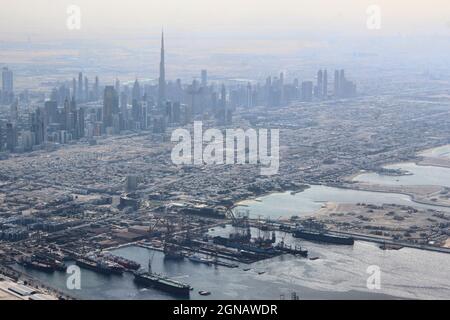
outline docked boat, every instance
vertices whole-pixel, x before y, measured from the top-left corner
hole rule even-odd
[[[275,246],[276,249],[281,251],[281,252],[290,254],[295,255],[299,255],[306,258],[308,255],[308,250],[305,250],[300,247],[294,246],[296,247],[288,246],[282,241]]]
[[[67,270],[67,267],[65,263],[60,261],[55,260],[51,262],[50,261],[50,265],[57,271],[64,272]]]
[[[142,285],[147,286],[181,297],[188,298],[190,293],[191,287],[187,284],[174,280],[164,275],[159,274],[152,272],[150,261],[149,263],[149,271],[141,270],[134,272],[134,278],[135,282]]]
[[[342,245],[354,245],[354,237],[348,237],[335,235],[321,231],[308,230],[300,228],[295,230],[293,234],[294,238],[301,238],[307,240],[326,243]]]
[[[213,243],[237,249],[242,251],[249,252],[253,254],[257,254],[271,256],[276,255],[277,251],[273,247],[271,244],[266,246],[260,246],[254,243],[250,242],[242,242],[232,239],[220,236],[213,237]]]
[[[49,264],[35,261],[23,261],[23,265],[27,268],[29,268],[37,270],[48,273],[52,273],[56,270]]]
[[[51,266],[54,270],[64,272],[66,271],[67,267],[64,262],[61,261],[54,258],[50,255],[49,255],[42,253],[37,253],[32,256],[32,261]]]
[[[109,275],[112,274],[120,275],[124,272],[124,268],[119,265],[105,262],[100,260],[98,261],[89,259],[76,259],[76,264],[81,267],[87,269],[100,273]]]
[[[193,254],[188,257],[188,258],[191,262],[198,263],[202,263],[210,265],[211,264],[214,262],[212,259],[209,259],[201,256],[197,254]]]
[[[132,270],[138,270],[141,266],[140,264],[134,261],[121,257],[109,253],[104,255],[107,259],[112,261],[118,264],[127,269]]]

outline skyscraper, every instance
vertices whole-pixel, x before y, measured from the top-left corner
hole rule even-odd
[[[40,109],[42,108],[37,108],[31,115],[31,132],[33,133],[34,137],[34,145],[39,145],[46,141],[46,127],[45,123],[44,112]]]
[[[322,97],[323,91],[323,71],[321,70],[319,70],[317,76],[317,97]]]
[[[141,88],[139,83],[137,79],[136,79],[133,86],[132,91],[132,100],[141,101],[142,95]]]
[[[15,126],[11,123],[7,123],[6,128],[6,148],[11,152],[13,152],[17,145],[18,139],[17,134],[17,130]]]
[[[46,101],[44,106],[45,112],[47,118],[47,122],[50,123],[56,123],[58,120],[58,110],[57,101],[53,100],[49,100],[51,101]]]
[[[99,79],[97,75],[95,78],[95,80],[93,93],[94,95],[94,100],[98,100],[99,98],[100,93],[99,84]]]
[[[159,77],[158,96],[158,100],[159,106],[164,106],[164,102],[166,99],[166,90],[165,69],[165,65],[164,38],[164,33],[162,33],[161,40],[160,64]]]
[[[325,98],[329,97],[328,96],[328,77],[327,70],[324,70],[323,77],[323,85],[322,96]]]
[[[76,129],[78,138],[81,138],[85,136],[85,123],[84,108],[79,108],[77,114],[77,127]]]
[[[345,86],[346,79],[345,76],[345,72],[343,68],[341,71],[340,69],[339,80],[339,91],[340,95],[343,95]]]
[[[224,84],[222,84],[221,89],[220,97],[219,108],[217,115],[218,120],[220,124],[224,125],[231,124],[232,122],[232,112],[233,111],[228,108],[227,99],[227,93],[226,88]]]
[[[73,78],[72,83],[72,97],[75,97],[76,98],[78,93],[77,92],[77,83],[75,78]]]
[[[115,83],[115,89],[118,95],[120,92],[120,80],[116,78]]]
[[[78,76],[78,87],[77,100],[82,100],[83,98],[83,76],[81,71]]]
[[[64,128],[67,131],[71,130],[70,129],[70,104],[68,99],[67,98],[64,102],[63,116]],[[72,98],[73,100],[73,95]]]
[[[136,191],[138,184],[138,177],[134,175],[128,175],[126,178],[126,183],[125,188],[126,192],[132,192]]]
[[[84,97],[85,101],[89,101],[89,82],[87,77],[85,75],[84,80]]]
[[[7,104],[12,103],[13,99],[13,72],[6,67],[5,66],[2,70],[2,99],[1,103]]]
[[[140,102],[136,99],[133,99],[132,102],[132,118],[134,122],[139,122],[141,119],[142,110],[142,106]]]
[[[13,72],[6,67],[5,66],[2,70],[2,89],[3,93],[12,93],[13,91]]]
[[[72,139],[78,139],[78,120],[79,120],[77,111],[76,102],[73,96],[69,106],[69,112],[68,116],[69,122],[69,126],[68,131],[70,132]]]
[[[252,89],[251,84],[249,81],[247,84],[247,90],[246,95],[247,93],[246,100],[246,104],[247,108],[253,107],[252,106],[253,102],[252,101]]]
[[[14,124],[16,124],[18,121],[18,99],[15,99],[13,103],[11,104],[10,111],[10,122]]]
[[[207,85],[207,69],[206,71],[205,69],[201,71],[201,83],[202,87],[206,87]]]
[[[279,86],[279,100],[277,103],[277,105],[283,105],[285,102],[285,93],[284,76],[284,72],[282,72],[280,73]]]
[[[104,129],[108,128],[113,126],[113,116],[116,112],[117,114],[118,106],[118,97],[116,92],[114,86],[106,86],[105,89],[104,93],[103,112],[103,121]]]
[[[334,95],[335,97],[339,97],[340,96],[340,92],[339,75],[339,71],[337,70],[335,70],[334,77]]]

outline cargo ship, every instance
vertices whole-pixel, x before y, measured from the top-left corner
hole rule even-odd
[[[294,231],[292,235],[296,238],[301,238],[307,240],[326,243],[342,245],[354,245],[354,237],[348,237],[335,235],[323,232],[323,231],[306,230],[306,229],[299,228]]]
[[[62,272],[66,272],[67,268],[67,267],[65,263],[60,261],[54,260],[54,261],[50,263],[53,267],[56,270]]]
[[[29,268],[37,270],[48,273],[52,273],[56,270],[49,264],[35,261],[23,261],[22,264],[27,268]]]
[[[98,261],[85,259],[81,258],[76,260],[76,265],[80,266],[80,267],[94,271],[100,273],[109,275],[112,274],[121,275],[125,269],[119,265],[115,264],[107,263],[103,261]]]
[[[39,262],[41,263],[50,265],[54,270],[64,272],[66,271],[67,267],[64,262],[58,260],[49,255],[42,253],[37,253],[33,255],[33,261]]]
[[[299,255],[306,258],[308,255],[308,250],[305,250],[300,247],[294,246],[296,247],[288,246],[282,241],[281,241],[274,247],[278,250],[284,253],[295,255]]]
[[[139,284],[150,287],[184,298],[188,298],[190,293],[191,287],[185,283],[179,282],[168,277],[163,275],[152,272],[150,262],[149,265],[149,272],[141,269],[134,272],[134,281]]]
[[[249,242],[247,243],[235,241],[235,240],[220,236],[213,237],[213,241],[216,245],[217,244],[249,252],[257,254],[268,255],[276,255],[277,251],[274,249],[272,245],[268,246],[260,246],[256,244]]]
[[[138,270],[141,266],[140,264],[134,261],[121,257],[114,255],[110,253],[108,253],[104,255],[105,258],[114,262],[118,264],[127,269],[132,270]]]

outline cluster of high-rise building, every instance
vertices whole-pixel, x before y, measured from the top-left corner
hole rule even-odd
[[[83,73],[81,71],[78,75],[78,81],[74,77],[72,80],[72,84],[65,83],[56,88],[53,89],[50,95],[50,100],[57,102],[58,106],[64,106],[65,100],[71,100],[72,98],[78,102],[76,103],[86,103],[99,100],[101,97],[101,91],[98,77],[95,77],[95,80],[92,86],[90,86],[88,77],[86,76],[83,77]]]
[[[332,92],[329,88],[328,70],[318,70],[316,83],[310,80],[300,82],[298,79],[294,79],[292,83],[285,83],[284,76],[282,72],[279,77],[270,77],[266,79],[266,83],[263,87],[257,86],[253,88],[248,84],[248,105],[263,105],[275,107],[279,106],[283,106],[294,101],[310,102],[316,100],[324,100],[334,98],[348,98],[356,95],[356,85],[352,82],[346,79],[344,74],[344,70],[336,71],[338,77],[334,79],[334,89]]]
[[[334,76],[334,93],[335,97],[340,98],[346,98],[354,96],[356,93],[356,86],[353,82],[346,79],[344,70],[336,70]]]
[[[163,133],[168,126],[188,124],[196,115],[207,113],[216,118],[220,124],[231,124],[232,114],[231,103],[234,96],[228,96],[224,84],[218,89],[208,83],[207,70],[201,70],[201,81],[195,80],[190,85],[183,85],[180,79],[173,81],[166,81],[165,74],[165,62],[164,39],[162,35],[161,44],[161,51],[158,84],[147,83],[142,84],[136,79],[131,88],[127,85],[121,86],[120,81],[116,80],[115,85],[105,86],[102,108],[90,113],[87,117],[86,129],[88,137],[104,134],[115,134],[128,130],[151,130],[155,133]]]
[[[33,150],[34,146],[41,146],[47,142],[66,143],[71,140],[80,138],[84,136],[84,127],[85,121],[83,108],[77,108],[74,96],[70,96],[70,90],[65,90],[65,86],[61,86],[58,90],[53,90],[51,96],[51,100],[45,102],[44,106],[37,107],[25,115],[27,119],[19,119],[19,99],[12,94],[13,99],[10,105],[9,116],[6,120],[0,121],[0,151],[18,152],[29,151]],[[10,88],[7,84],[2,87]],[[60,103],[61,107],[57,107]],[[7,74],[6,78],[10,77]]]
[[[29,113],[26,126],[19,127],[16,121],[7,122],[5,126],[0,125],[0,151],[19,152],[29,151],[33,150],[35,146],[42,146],[45,142],[66,143],[71,140],[80,138],[84,136],[84,112],[83,108],[76,108],[75,100],[73,98],[70,102],[66,100],[63,108],[58,108],[54,101],[47,101],[44,107],[39,107]],[[12,104],[17,106],[17,100]]]
[[[104,134],[119,134],[126,131],[150,130],[155,133],[164,133],[168,126],[183,125],[189,123],[196,117],[215,119],[218,125],[232,125],[233,113],[237,108],[251,108],[256,106],[279,107],[285,106],[295,101],[311,102],[335,98],[346,98],[356,95],[356,85],[345,77],[344,70],[335,71],[334,82],[334,90],[329,90],[328,70],[318,70],[316,82],[295,80],[288,84],[283,73],[276,77],[269,76],[263,85],[250,81],[229,81],[225,84],[209,83],[207,70],[201,70],[200,81],[195,79],[189,84],[182,84],[181,80],[166,81],[164,37],[162,34],[158,83],[141,83],[136,79],[132,86],[124,85],[117,79],[113,85],[101,86],[97,76],[91,85],[88,78],[81,72],[70,82],[63,83],[51,91],[50,99],[30,113],[27,125],[18,126],[18,100],[14,98],[12,73],[6,66],[2,72],[2,102],[10,105],[10,118],[4,127],[0,124],[0,150],[17,151],[29,151],[48,142],[63,144],[86,137],[91,139]]]

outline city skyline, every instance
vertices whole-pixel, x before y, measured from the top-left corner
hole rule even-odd
[[[327,70],[319,70],[314,81],[291,79],[292,83],[288,83],[283,72],[277,76],[265,78],[265,85],[245,80],[232,83],[208,83],[207,69],[201,69],[200,74],[201,82],[195,79],[190,83],[184,83],[179,79],[167,81],[165,77],[165,56],[164,33],[162,30],[160,42],[159,78],[157,84],[144,84],[142,88],[137,78],[131,88],[116,78],[114,85],[100,85],[99,77],[95,76],[95,82],[89,87],[89,78],[81,72],[71,80],[71,87],[68,81],[59,85],[46,94],[45,103],[29,111],[30,122],[23,121],[24,117],[22,104],[27,105],[30,92],[26,91],[14,98],[13,85],[13,72],[6,67],[3,68],[0,100],[3,105],[11,105],[9,121],[6,121],[4,135],[0,121],[0,150],[25,152],[35,150],[35,147],[43,147],[48,143],[56,143],[65,144],[86,137],[90,139],[103,134],[119,134],[125,130],[151,130],[155,133],[165,133],[167,125],[186,124],[197,116],[203,117],[205,113],[213,116],[219,125],[231,125],[234,111],[239,107],[252,108],[261,105],[272,107],[284,106],[295,101],[310,102],[316,100],[347,98],[356,96],[356,85],[345,78],[344,70],[336,70],[333,91],[329,92]],[[104,88],[102,108],[97,108],[88,103],[98,101],[101,97],[101,89]],[[166,95],[166,85],[169,90],[169,100]]]

